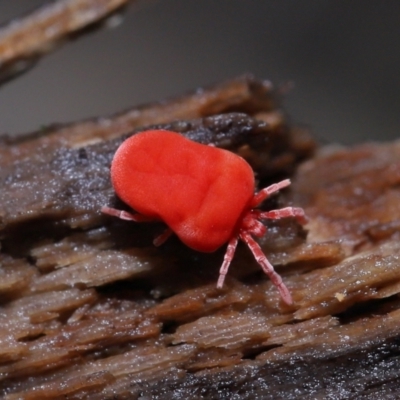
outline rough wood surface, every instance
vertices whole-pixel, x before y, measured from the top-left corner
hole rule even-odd
[[[215,283],[223,253],[201,254],[186,248],[174,238],[158,249],[151,246],[152,237],[163,228],[157,224],[137,224],[115,220],[99,213],[100,205],[116,202],[109,183],[108,168],[113,152],[126,134],[89,145],[66,146],[54,143],[56,151],[50,154],[39,149],[31,158],[19,157],[18,146],[36,148],[38,139],[35,134],[15,143],[3,143],[4,153],[12,148],[16,155],[1,171],[1,268],[0,391],[6,399],[81,398],[229,399],[236,398],[333,398],[393,398],[398,389],[399,375],[397,361],[400,320],[398,293],[400,289],[399,224],[400,143],[372,144],[349,148],[326,148],[297,168],[300,161],[312,153],[313,144],[305,135],[285,123],[267,124],[264,117],[278,110],[279,104],[269,102],[265,112],[258,107],[249,114],[233,113],[175,122],[163,126],[177,130],[193,139],[231,149],[246,157],[263,183],[296,171],[293,187],[269,202],[268,207],[284,204],[303,206],[310,219],[305,229],[290,219],[271,224],[261,244],[271,261],[278,267],[291,291],[295,302],[292,307],[282,304],[275,289],[255,264],[246,248],[240,247],[223,290],[216,290]]]
[[[247,76],[173,99],[132,109],[113,116],[48,128],[16,138],[0,137],[0,394],[4,399],[297,399],[396,399],[400,390],[400,299],[400,222],[400,143],[362,145],[352,148],[326,147],[313,157],[314,143],[304,131],[289,125],[280,107],[279,94],[270,83]],[[164,228],[159,224],[135,224],[101,215],[100,206],[107,204],[122,206],[112,192],[108,175],[109,162],[120,141],[146,124],[175,130],[195,140],[227,148],[245,157],[251,163],[261,186],[283,177],[294,176],[293,186],[265,203],[266,208],[292,204],[304,207],[310,222],[303,228],[290,218],[269,224],[266,236],[259,243],[284,278],[294,297],[293,307],[281,303],[277,291],[262,273],[245,247],[239,247],[223,290],[216,290],[216,279],[225,249],[209,255],[191,251],[173,237],[159,248],[152,247],[152,238]],[[58,36],[49,41],[38,31],[32,47],[27,41],[14,42],[14,32],[27,40],[32,17],[35,29],[53,6],[101,2],[78,0],[60,1],[0,31],[1,81],[18,71],[18,60],[33,59],[58,41]],[[62,37],[73,32],[65,30]]]
[[[137,128],[152,124],[164,124],[179,120],[195,119],[218,114],[241,111],[252,115],[259,114],[258,119],[262,120],[276,131],[280,129],[291,134],[292,130],[285,128],[286,120],[282,110],[278,107],[280,95],[270,82],[257,80],[251,75],[245,75],[213,86],[199,90],[174,98],[129,109],[107,117],[101,117],[64,125],[55,125],[19,136],[0,135],[0,143],[4,144],[0,149],[0,166],[27,157],[32,158],[32,148],[42,153],[54,151],[60,147],[77,148],[100,142],[104,140],[118,137]],[[301,130],[297,129],[292,139],[298,138],[298,146],[302,146],[302,139],[306,140],[303,147],[308,148],[309,137],[301,135]]]
[[[152,237],[163,227],[159,224],[128,224],[100,214],[101,205],[118,203],[109,182],[109,167],[114,152],[124,138],[133,133],[107,131],[106,139],[99,141],[97,123],[84,122],[58,130],[26,135],[20,139],[2,138],[0,182],[1,282],[0,337],[0,391],[7,398],[77,398],[138,397],[137,387],[131,379],[142,381],[144,385],[171,377],[175,380],[185,371],[190,375],[213,368],[240,364],[246,355],[254,353],[269,337],[266,328],[275,325],[263,311],[264,292],[269,283],[264,280],[262,289],[256,289],[258,270],[244,248],[240,250],[232,268],[232,276],[250,279],[249,285],[230,277],[223,291],[215,289],[215,279],[224,249],[211,255],[197,253],[186,248],[176,239],[157,249],[152,246]],[[139,118],[141,113],[156,126],[175,130],[194,140],[223,147],[242,155],[252,164],[260,181],[266,182],[292,173],[300,161],[310,156],[315,144],[303,131],[288,126],[280,109],[279,97],[270,84],[245,77],[169,101],[139,108],[134,114]],[[298,257],[306,258],[310,251],[304,246],[305,232],[293,221],[287,220],[272,229],[268,246],[284,248],[287,261],[296,257],[295,249],[299,250]],[[174,108],[183,114],[204,116],[198,119],[176,121],[174,113],[168,117],[174,121],[159,126],[160,114]],[[287,322],[276,297],[272,296],[273,321]],[[340,258],[342,249],[328,244],[329,260]],[[80,137],[67,134],[83,123],[86,140],[81,142]],[[252,317],[245,311],[250,304],[260,310]],[[205,324],[204,332],[211,329],[208,335],[199,335],[197,324]],[[214,110],[228,112],[215,115]],[[319,257],[325,259],[319,246]],[[90,138],[97,138],[89,145]]]

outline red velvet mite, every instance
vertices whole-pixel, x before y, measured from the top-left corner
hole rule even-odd
[[[303,209],[290,207],[265,212],[255,208],[269,196],[291,184],[288,179],[267,187],[254,194],[255,186],[254,174],[250,166],[243,158],[229,151],[197,143],[190,140],[177,133],[164,130],[149,130],[134,135],[123,142],[116,152],[111,165],[111,178],[114,189],[119,198],[138,213],[134,214],[108,207],[103,207],[102,212],[119,218],[138,222],[151,221],[163,221],[168,227],[165,232],[153,240],[156,246],[160,245],[174,232],[184,244],[195,250],[203,252],[213,252],[226,243],[228,243],[217,284],[218,289],[222,287],[239,239],[247,244],[257,261],[279,291],[285,303],[292,304],[292,299],[289,291],[252,236],[261,237],[266,233],[266,227],[259,220],[295,217],[301,223],[305,223],[305,215]]]

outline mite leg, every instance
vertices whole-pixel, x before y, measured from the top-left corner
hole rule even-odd
[[[162,233],[158,236],[154,238],[153,242],[154,246],[158,247],[159,246],[163,244],[173,233],[173,232],[170,228],[166,228],[163,233]]]
[[[282,181],[275,184],[273,184],[263,189],[254,195],[254,196],[250,205],[250,208],[253,208],[257,206],[268,197],[272,194],[290,185],[290,181],[291,180],[287,179],[286,180],[282,180]]]
[[[145,222],[154,221],[154,218],[148,217],[137,213],[133,214],[123,210],[119,210],[111,207],[104,206],[101,208],[101,212],[108,215],[114,216],[121,219],[130,221],[141,222]]]
[[[304,224],[307,223],[307,218],[303,209],[301,208],[291,207],[287,207],[281,209],[273,210],[266,212],[261,212],[258,214],[258,218],[261,219],[277,219],[289,217],[295,217],[300,224]]]
[[[252,238],[250,234],[243,232],[240,235],[240,237],[248,246],[252,252],[256,260],[262,268],[264,272],[268,275],[273,284],[277,287],[281,297],[285,303],[289,305],[294,304],[290,293],[288,289],[284,283],[280,275],[275,272],[274,268],[267,259],[257,242]]]
[[[229,242],[227,248],[224,258],[223,263],[220,269],[219,276],[217,284],[217,288],[222,288],[227,273],[229,268],[229,266],[233,258],[238,241],[238,237],[233,237]]]

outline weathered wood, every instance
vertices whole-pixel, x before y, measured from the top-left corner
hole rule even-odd
[[[214,314],[231,307],[246,308],[248,303],[255,305],[266,296],[255,294],[254,289],[229,278],[223,291],[215,289],[215,269],[221,261],[220,254],[204,255],[187,249],[175,239],[158,249],[150,244],[159,226],[150,224],[128,224],[100,214],[100,207],[114,200],[109,180],[109,167],[112,156],[121,141],[132,133],[89,145],[83,143],[67,145],[62,130],[45,135],[27,135],[19,140],[3,141],[3,152],[9,156],[1,171],[2,284],[0,290],[3,295],[0,316],[4,322],[0,334],[3,345],[0,357],[0,390],[11,397],[33,398],[94,395],[117,385],[117,394],[130,396],[133,392],[129,388],[132,374],[147,382],[164,377],[165,369],[175,371],[177,366],[185,362],[189,371],[240,363],[245,353],[270,336],[265,328],[275,324],[263,315],[249,319],[236,310],[229,320],[240,329],[233,341],[221,339],[223,343],[229,343],[228,353],[211,343],[202,351],[196,343],[185,343],[188,333],[184,325],[173,335],[162,330],[171,324],[183,324],[219,316]],[[247,158],[257,171],[259,179],[267,180],[290,173],[303,158],[312,153],[315,144],[303,133],[288,126],[282,117],[272,118],[279,113],[268,89],[248,91],[249,87],[262,89],[264,84],[251,78],[242,78],[203,92],[203,99],[218,98],[218,110],[232,107],[231,97],[226,93],[239,86],[245,95],[234,107],[255,114],[232,113],[212,115],[196,120],[183,120],[155,126],[180,132],[193,140],[226,148]],[[312,251],[304,242],[305,234],[293,220],[275,226],[274,233],[292,234],[279,245],[284,247],[287,262],[294,258],[313,259]],[[249,276],[256,268],[241,248],[232,268],[233,276]],[[198,95],[190,95],[172,103],[178,110],[179,104],[202,103]],[[341,258],[340,251],[334,243],[325,246],[332,259]],[[287,321],[275,303],[272,321]],[[242,347],[241,326],[245,326],[251,338]],[[61,388],[58,382],[59,377],[68,384]],[[316,263],[323,257],[320,245]],[[45,147],[38,140],[51,140]],[[20,148],[29,149],[22,158]],[[51,145],[55,151],[49,152],[47,145]],[[155,123],[160,120],[155,112]]]
[[[4,135],[0,136],[0,166],[8,165],[16,160],[31,159],[37,151],[42,158],[44,152],[48,154],[61,147],[70,148],[77,148],[86,146],[106,140],[119,137],[140,127],[157,124],[168,124],[174,121],[201,118],[218,114],[234,112],[244,112],[250,115],[258,115],[258,119],[265,121],[274,132],[284,131],[290,134],[291,132],[286,125],[285,117],[280,108],[280,95],[270,82],[257,80],[251,75],[244,75],[206,88],[198,89],[191,93],[177,97],[132,108],[115,114],[64,125],[52,125],[40,130],[16,136]],[[299,150],[303,147],[307,155],[311,144],[308,134],[302,135],[298,128],[293,136],[293,142]]]
[[[0,173],[0,183],[2,187],[0,194],[0,231],[13,229],[17,225],[28,223],[34,224],[43,219],[74,228],[88,228],[101,224],[104,218],[99,211],[103,205],[109,203],[113,193],[109,177],[109,170],[112,157],[120,143],[134,132],[116,139],[77,149],[60,148],[50,153],[47,148],[35,151],[32,157],[21,161],[17,160],[8,166],[4,166]],[[303,149],[297,152],[288,130],[273,129],[266,123],[245,114],[231,113],[204,118],[200,120],[177,122],[156,127],[177,131],[194,140],[219,146],[241,153],[253,164],[265,164],[260,170],[260,178],[265,178],[269,175],[288,173],[296,164],[297,160],[303,156]]]
[[[315,145],[304,132],[288,125],[281,110],[278,95],[270,83],[244,77],[171,100],[137,108],[108,117],[55,127],[14,138],[2,136],[0,147],[0,397],[7,399],[256,399],[396,399],[400,390],[399,346],[400,330],[400,222],[400,143],[362,145],[352,148],[326,148],[300,166],[301,161],[311,156]],[[164,228],[158,224],[137,224],[100,215],[99,209],[104,203],[118,202],[111,190],[108,174],[109,162],[120,141],[139,127],[160,124],[202,142],[227,148],[247,158],[261,181],[271,181],[295,174],[293,186],[265,203],[265,208],[291,204],[304,208],[310,220],[304,229],[291,219],[269,223],[267,233],[259,243],[283,277],[293,295],[294,306],[283,305],[276,290],[259,269],[246,248],[239,246],[223,290],[215,288],[224,250],[205,255],[186,248],[174,237],[158,248],[151,246],[153,236]],[[36,37],[39,47],[19,54],[36,55],[49,43]]]
[[[239,250],[225,288],[217,291],[214,284],[222,254],[200,254],[184,248],[176,239],[158,249],[147,247],[140,249],[137,232],[143,231],[150,241],[152,232],[143,225],[120,221],[82,233],[69,230],[58,239],[49,234],[30,242],[28,262],[15,257],[17,243],[10,247],[6,236],[3,241],[3,291],[7,296],[2,304],[2,390],[11,398],[80,398],[89,396],[93,398],[138,398],[142,396],[153,398],[288,398],[388,398],[398,390],[399,375],[397,361],[400,319],[398,294],[400,290],[400,268],[398,236],[398,195],[399,143],[359,146],[354,148],[326,151],[300,166],[291,192],[286,193],[286,201],[304,207],[310,219],[307,226],[308,238],[294,221],[286,220],[272,225],[261,245],[275,264],[279,266],[296,302],[292,308],[280,303],[276,290],[258,270],[244,248]],[[24,276],[22,284],[15,286],[15,276]]]

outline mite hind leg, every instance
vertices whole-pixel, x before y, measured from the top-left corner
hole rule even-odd
[[[250,234],[246,233],[241,233],[240,238],[247,244],[254,256],[256,260],[263,270],[268,276],[273,284],[275,285],[279,292],[282,299],[286,304],[290,305],[294,304],[289,290],[284,283],[281,277],[274,269],[274,268],[265,255],[257,242],[252,238]]]
[[[224,258],[223,263],[220,269],[219,276],[217,284],[217,288],[222,288],[224,283],[225,278],[234,255],[238,241],[238,237],[233,237],[229,242],[227,248]]]

